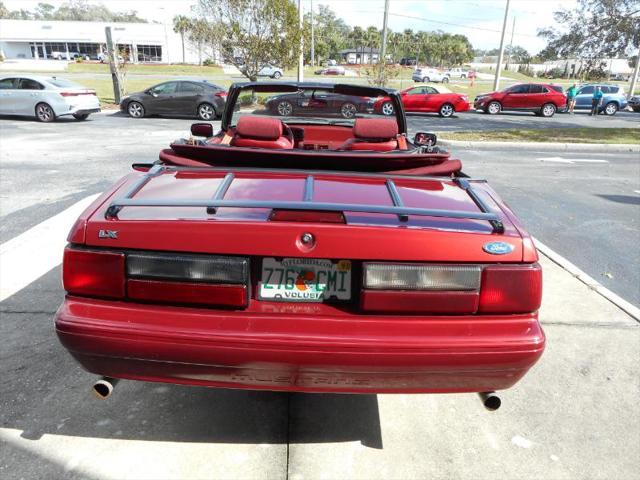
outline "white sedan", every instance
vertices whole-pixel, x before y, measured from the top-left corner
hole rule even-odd
[[[73,82],[55,77],[15,75],[0,77],[0,115],[6,115],[35,116],[40,122],[50,122],[61,116],[72,116],[78,120],[85,120],[91,113],[100,112],[100,104],[96,92]]]
[[[437,69],[433,68],[425,67],[427,68],[416,68],[413,73],[412,78],[415,82],[421,82],[425,83],[432,82],[437,82],[448,83],[450,78]]]

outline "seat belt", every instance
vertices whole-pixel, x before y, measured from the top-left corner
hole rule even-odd
[[[398,134],[397,137],[398,146],[400,150],[407,150],[408,148],[405,134]]]

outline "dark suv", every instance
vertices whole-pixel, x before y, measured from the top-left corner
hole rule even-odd
[[[553,116],[557,110],[565,109],[566,103],[566,96],[562,91],[558,91],[557,86],[549,84],[535,84],[519,84],[508,87],[500,91],[479,95],[475,98],[474,105],[475,109],[483,111],[489,114],[497,114],[504,110],[512,110],[531,111],[540,116],[549,117]]]

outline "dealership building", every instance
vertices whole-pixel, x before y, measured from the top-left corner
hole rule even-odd
[[[131,62],[179,63],[183,61],[181,36],[173,31],[172,25],[159,23],[131,23],[18,20],[0,19],[0,53],[7,59],[65,59],[70,60],[78,56],[97,60],[99,54],[106,51],[106,40],[105,27],[110,26],[114,43],[118,44],[118,49],[128,55]],[[200,57],[197,49],[185,39],[185,62],[190,63],[197,63]],[[203,51],[203,59],[212,56]]]

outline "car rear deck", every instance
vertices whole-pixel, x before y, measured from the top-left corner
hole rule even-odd
[[[532,241],[485,182],[462,177],[434,177],[346,172],[244,168],[196,168],[156,165],[133,172],[87,210],[70,233],[64,268],[67,297],[56,316],[56,328],[62,342],[84,367],[95,373],[112,377],[224,387],[301,391],[374,392],[429,392],[488,391],[511,387],[536,362],[544,348],[544,336],[536,318],[541,294],[540,271]],[[315,291],[315,296],[287,295],[298,291]],[[508,246],[501,252],[487,245]]]

